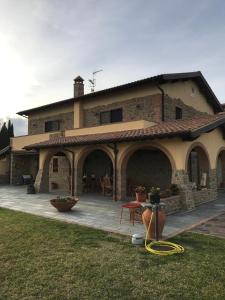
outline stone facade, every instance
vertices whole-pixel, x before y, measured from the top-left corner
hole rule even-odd
[[[181,191],[181,208],[190,210],[203,203],[205,203],[216,199],[217,197],[217,181],[216,170],[212,168],[209,172],[209,187],[201,190],[192,190],[192,187],[190,182],[189,181],[188,174],[184,170],[180,170],[175,172],[173,178],[173,183],[179,184],[178,185]]]
[[[148,121],[157,122],[161,122],[161,97],[160,93],[155,95],[142,97],[129,99],[121,102],[112,103],[108,105],[97,106],[93,108],[84,110],[84,127],[100,126],[100,112],[108,111],[114,109],[123,108],[123,120],[124,122],[140,120],[143,119]]]
[[[22,175],[32,175],[35,180],[38,170],[38,155],[19,155],[11,154],[11,178],[10,180],[11,184],[21,184],[22,182]]]
[[[181,99],[171,98],[167,95],[165,95],[164,102],[164,119],[165,121],[174,120],[176,115],[176,107],[178,107],[182,109],[182,119],[187,119],[195,117],[201,115],[205,115],[206,113],[201,112],[195,109],[191,106],[189,106],[183,103],[183,102]]]
[[[103,105],[88,109],[84,110],[84,127],[100,126],[100,112],[121,108],[123,109],[123,122],[139,120],[143,119],[152,122],[161,122],[162,118],[161,106],[162,106],[161,94],[156,94],[143,97],[134,98],[119,102],[108,104],[110,105]],[[200,115],[205,115],[206,113],[201,112],[188,105],[184,104],[181,99],[174,99],[165,94],[164,103],[164,121],[174,120],[176,113],[176,107],[182,108],[182,118],[185,119],[191,118]]]
[[[163,203],[165,203],[165,211],[167,215],[175,213],[179,211],[183,208],[182,205],[182,200],[180,195],[175,195],[177,196],[173,196],[166,198],[162,198],[161,201]]]
[[[31,135],[37,134],[41,134],[45,132],[45,122],[50,121],[54,121],[59,120],[60,122],[60,131],[72,129],[74,128],[74,114],[73,112],[70,112],[66,113],[58,114],[56,115],[42,118],[38,118],[32,119],[34,118],[29,118],[28,123],[28,134]]]
[[[71,185],[70,166],[68,159],[64,156],[53,156],[51,160],[50,159],[49,170],[49,190],[50,192],[55,190],[57,191],[66,192],[70,192]],[[55,158],[58,162],[58,170],[54,172],[53,165],[53,161]]]

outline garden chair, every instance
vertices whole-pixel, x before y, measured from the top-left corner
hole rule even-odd
[[[109,176],[105,175],[107,176],[105,176],[101,178],[100,179],[100,184],[102,189],[102,193],[104,196],[107,195],[111,195],[112,191],[112,184]]]

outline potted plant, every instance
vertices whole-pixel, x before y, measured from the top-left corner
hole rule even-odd
[[[58,196],[57,198],[53,199],[50,200],[51,205],[55,207],[59,212],[63,212],[70,211],[73,206],[75,206],[79,199],[73,197],[67,196],[69,197],[60,197]]]
[[[160,188],[156,187],[152,187],[150,190],[150,203],[153,204],[159,204],[160,202]]]
[[[135,188],[136,200],[138,202],[145,202],[146,200],[146,188],[143,186],[138,186]]]

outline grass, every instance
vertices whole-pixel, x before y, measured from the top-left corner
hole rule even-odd
[[[185,233],[171,240],[185,246],[185,254],[168,257],[160,257],[151,255],[145,252],[144,248],[131,246],[130,239],[118,235],[108,234],[104,232],[80,226],[47,219],[23,213],[0,209],[0,299],[30,299],[130,299],[225,299],[225,240],[196,234]]]

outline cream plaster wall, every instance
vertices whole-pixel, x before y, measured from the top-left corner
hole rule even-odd
[[[208,155],[210,159],[210,168],[212,169],[216,168],[217,158],[219,150],[223,147],[225,147],[225,142],[223,139],[220,129],[216,129],[211,132],[204,134],[200,137],[194,141],[184,141],[180,138],[162,139],[158,139],[150,141],[146,141],[127,143],[119,143],[118,166],[120,166],[123,160],[133,148],[154,147],[158,148],[165,152],[169,157],[171,161],[174,170],[184,170],[186,167],[186,158],[188,153],[193,145],[196,145],[196,143],[201,144],[207,149]],[[75,154],[75,165],[85,152],[90,152],[96,149],[102,149],[108,152],[111,158],[113,158],[113,151],[104,145],[89,145],[91,146],[68,147],[66,148],[73,150]],[[39,168],[42,169],[44,162],[48,155],[52,155],[58,151],[62,151],[62,147],[61,149],[53,148],[55,149],[41,149],[40,151]],[[65,154],[71,158],[71,154],[65,151]]]
[[[135,147],[139,148],[144,147],[155,147],[160,149],[166,153],[169,157],[171,161],[172,166],[174,170],[186,170],[186,161],[187,155],[192,147],[197,144],[202,144],[206,150],[208,154],[210,161],[210,168],[215,170],[217,162],[217,156],[219,151],[221,147],[225,147],[225,141],[222,136],[220,129],[216,129],[209,133],[204,134],[200,137],[194,141],[184,141],[179,138],[164,139],[160,139],[147,142],[146,141],[140,142],[135,143]],[[124,159],[129,154],[130,148],[134,147],[134,144],[126,143],[120,144],[120,150],[118,156],[118,166],[120,167]]]
[[[214,114],[214,112],[210,104],[206,101],[206,97],[201,93],[196,83],[192,80],[188,80],[186,81],[178,81],[174,83],[167,83],[162,85],[163,88],[166,94],[167,94],[172,98],[180,98],[185,104],[193,107],[197,110],[208,113],[209,114]],[[193,87],[195,91],[193,94],[192,89]]]
[[[50,139],[49,138],[49,133],[46,133],[42,134],[34,135],[30,135],[15,137],[10,139],[10,144],[12,148],[12,150],[22,150],[25,146],[36,143]]]
[[[134,150],[148,147],[154,147],[158,148],[164,152],[170,159],[173,170],[186,170],[186,159],[189,152],[191,148],[197,144],[200,145],[201,143],[206,150],[208,154],[210,161],[210,169],[216,169],[217,159],[218,153],[221,147],[225,147],[225,141],[223,140],[221,131],[219,129],[215,129],[215,130],[209,133],[203,135],[199,138],[194,141],[184,141],[180,138],[162,139],[158,139],[151,141],[146,141],[126,143],[118,143],[119,150],[118,157],[118,168],[121,168],[122,163],[125,158]],[[71,150],[75,153],[75,166],[77,165],[79,160],[84,156],[94,150],[99,149],[106,151],[113,161],[114,153],[113,155],[113,150],[109,148],[105,145],[89,145],[91,146],[67,147]],[[62,151],[56,148],[52,150],[46,149],[40,149],[39,168],[42,169],[44,164],[45,159],[50,155],[52,155],[58,151]]]
[[[155,125],[155,123],[146,121],[144,120],[141,120],[137,121],[123,122],[111,124],[98,126],[86,128],[82,128],[78,129],[70,130],[65,131],[65,136],[76,136],[90,134],[100,133],[115,132],[119,131],[136,129],[140,129],[148,127]]]
[[[119,123],[104,125],[88,128],[83,128],[71,130],[66,130],[65,132],[65,136],[76,136],[90,134],[99,133],[103,133],[126,130],[139,129],[149,127],[155,125],[155,123],[146,121],[144,120],[138,120],[140,121],[135,121]],[[11,144],[12,150],[22,150],[25,146],[43,141],[49,140],[50,133],[51,134],[57,134],[57,132],[53,132],[49,133],[45,133],[36,135],[29,135],[12,138],[11,139]]]
[[[76,101],[78,102],[74,102],[74,128],[82,128],[83,126],[83,110],[82,101]]]

